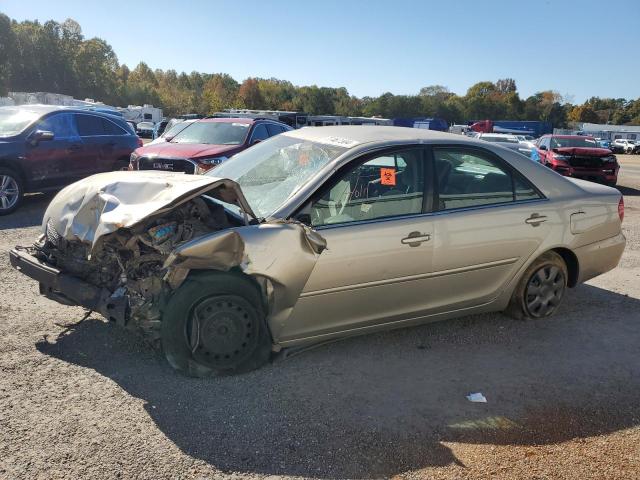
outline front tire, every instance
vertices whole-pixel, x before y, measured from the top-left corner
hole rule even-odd
[[[6,168],[0,168],[0,216],[10,214],[18,208],[22,202],[24,194],[24,186],[21,178],[14,170]]]
[[[163,314],[161,336],[164,354],[171,366],[187,376],[204,377],[213,374],[234,374],[254,370],[267,363],[271,355],[272,341],[267,327],[261,293],[256,285],[239,273],[208,272],[192,274],[171,297]]]
[[[518,319],[536,319],[549,317],[558,309],[566,291],[568,274],[566,265],[561,256],[554,252],[547,252],[534,261],[527,269],[521,278],[513,294],[506,313],[511,316]]]

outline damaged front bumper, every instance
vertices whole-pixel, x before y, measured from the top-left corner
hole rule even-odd
[[[105,288],[101,288],[70,275],[65,274],[56,268],[40,260],[27,249],[12,249],[9,254],[11,265],[16,269],[39,283],[40,293],[50,299],[65,305],[80,306],[99,313],[106,318],[123,326],[127,324],[129,313],[128,299],[124,296],[117,296]]]

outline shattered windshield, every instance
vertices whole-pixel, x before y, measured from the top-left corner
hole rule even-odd
[[[210,171],[207,175],[234,180],[239,184],[246,198],[256,215],[264,218],[269,216],[274,212],[292,195],[328,163],[342,154],[347,148],[280,135],[258,144],[238,154],[218,167]]]

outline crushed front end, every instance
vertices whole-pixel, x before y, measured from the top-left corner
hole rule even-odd
[[[65,239],[50,220],[46,223],[42,237],[31,247],[18,247],[10,252],[11,264],[23,273],[39,282],[41,294],[60,303],[81,306],[100,313],[106,318],[123,326],[143,331],[147,339],[154,342],[159,338],[159,327],[163,305],[170,292],[170,270],[164,267],[165,260],[174,249],[191,240],[232,226],[220,205],[196,197],[167,212],[152,216],[128,228],[122,228],[101,237],[93,246],[83,241]]]

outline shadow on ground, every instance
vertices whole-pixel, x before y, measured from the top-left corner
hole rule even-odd
[[[498,314],[482,315],[352,339],[321,347],[246,375],[202,380],[183,378],[172,372],[162,358],[120,329],[96,319],[86,321],[56,339],[36,344],[40,352],[96,371],[112,379],[133,396],[146,400],[146,409],[158,428],[184,452],[224,471],[337,478],[386,477],[409,470],[458,462],[443,440],[495,444],[531,444],[552,443],[610,432],[637,425],[640,421],[640,301],[593,286],[581,286],[571,291],[561,311],[553,319],[520,323]],[[483,392],[489,403],[471,403],[464,397],[471,392]]]
[[[0,217],[0,230],[30,227],[41,224],[44,213],[49,203],[55,195],[55,191],[51,193],[31,194],[24,197],[22,205],[15,211],[8,215]]]

